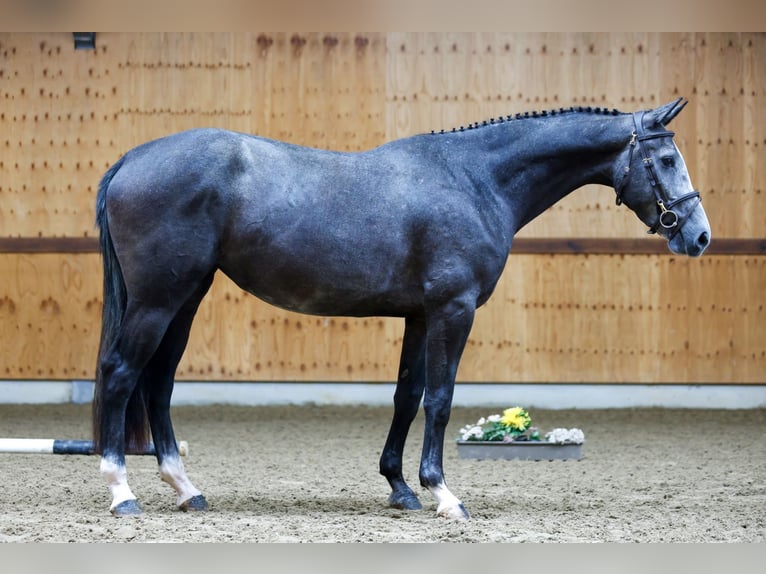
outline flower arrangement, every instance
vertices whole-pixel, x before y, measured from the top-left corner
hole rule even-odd
[[[535,441],[562,444],[567,443],[580,444],[584,442],[584,434],[582,430],[575,428],[571,429],[557,428],[545,434],[543,441],[538,428],[531,425],[531,416],[524,408],[517,406],[503,410],[502,415],[494,414],[487,417],[481,417],[474,425],[467,425],[460,429],[459,441],[479,441],[498,442]]]

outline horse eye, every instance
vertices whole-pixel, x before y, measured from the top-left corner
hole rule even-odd
[[[661,158],[661,159],[663,166],[668,167],[673,167],[675,163],[674,157],[672,156],[665,156]]]

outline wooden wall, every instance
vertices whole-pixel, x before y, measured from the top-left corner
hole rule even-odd
[[[612,190],[594,185],[576,192],[521,231],[520,239],[543,242],[512,255],[493,299],[480,311],[458,377],[464,381],[704,383],[766,383],[766,257],[766,199],[763,190],[766,179],[766,34],[668,33],[390,34],[98,34],[96,51],[74,51],[71,34],[0,34],[0,379],[88,379],[93,377],[100,319],[100,260],[94,249],[93,205],[98,178],[124,151],[151,138],[194,126],[218,126],[320,147],[356,151],[414,133],[456,126],[502,114],[572,105],[612,106],[627,111],[655,106],[685,95],[691,102],[672,125],[696,186],[702,191],[718,251],[694,261],[671,255],[657,238],[643,237],[644,228],[627,209],[615,207]],[[221,380],[390,381],[395,375],[403,327],[400,320],[307,317],[279,311],[246,295],[220,275],[199,313],[178,379]],[[561,253],[562,236],[586,246],[582,255]]]

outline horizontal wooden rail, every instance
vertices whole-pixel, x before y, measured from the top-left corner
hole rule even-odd
[[[6,237],[0,239],[0,253],[99,253],[99,248],[98,239],[87,237]]]
[[[516,254],[643,254],[670,255],[666,242],[655,238],[518,238],[514,240],[511,253]],[[98,239],[89,237],[0,237],[0,253],[99,253]],[[714,255],[766,255],[766,238],[752,238],[744,239],[722,238],[713,240],[706,253]]]
[[[672,255],[665,241],[657,238],[518,238],[514,240],[511,253],[520,254],[645,254]],[[705,253],[713,255],[759,255],[766,254],[766,239],[762,238],[742,239],[724,238],[714,239]]]

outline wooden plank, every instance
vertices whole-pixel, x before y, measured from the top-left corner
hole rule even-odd
[[[91,237],[0,237],[0,253],[36,253],[40,254],[51,253],[95,253],[99,252],[99,248],[98,239]]]
[[[661,104],[683,96],[690,102],[685,109],[673,122],[670,127],[676,134],[674,139],[683,156],[692,179],[693,185],[699,185],[695,177],[697,171],[698,133],[696,123],[696,107],[694,103],[696,88],[694,84],[695,46],[695,34],[690,32],[659,34],[660,45],[659,50],[662,56],[660,60],[660,91],[659,100]]]
[[[646,254],[665,255],[672,256],[665,241],[655,238],[628,239],[622,238],[515,238],[511,253],[518,254],[616,254],[633,255]],[[704,255],[757,255],[766,254],[766,239],[743,239],[715,238]]]
[[[2,254],[0,258],[0,362],[0,377],[6,379],[93,379],[100,327],[101,307],[101,273],[99,256],[92,254],[67,255],[55,254]]]
[[[638,238],[634,239],[616,238],[550,238],[518,237],[513,241],[512,254],[643,254],[672,255],[664,241],[653,238]],[[98,239],[86,237],[10,237],[6,238],[0,237],[0,253],[99,253]],[[755,255],[766,254],[766,239],[743,239],[715,238],[708,250],[706,255]]]
[[[741,97],[743,101],[743,125],[742,140],[734,142],[743,149],[741,154],[742,162],[738,167],[742,184],[741,202],[739,210],[741,218],[742,236],[756,235],[766,228],[766,161],[764,161],[764,147],[766,147],[766,34],[749,33],[742,36],[743,80],[741,88]]]

